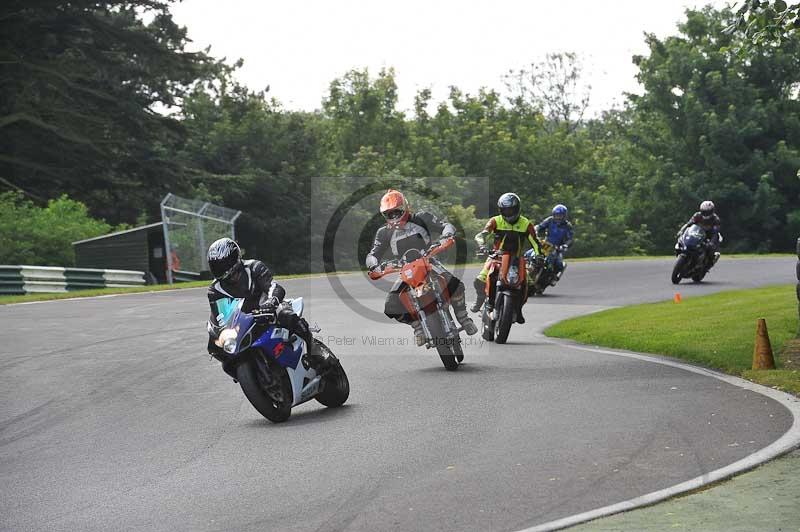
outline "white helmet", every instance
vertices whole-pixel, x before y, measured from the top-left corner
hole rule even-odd
[[[700,205],[700,213],[704,219],[709,219],[714,216],[715,210],[715,206],[713,202],[709,200],[705,200]]]

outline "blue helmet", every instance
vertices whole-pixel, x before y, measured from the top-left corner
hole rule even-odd
[[[558,204],[552,209],[552,214],[553,218],[557,221],[562,221],[567,219],[568,210],[566,206],[562,204]]]

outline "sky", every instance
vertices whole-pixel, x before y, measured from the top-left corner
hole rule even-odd
[[[541,1],[404,0],[392,2],[374,0],[184,0],[171,8],[176,22],[187,27],[195,50],[211,45],[211,55],[233,61],[243,57],[244,64],[235,77],[255,91],[270,87],[269,95],[278,99],[288,110],[318,110],[332,80],[352,69],[367,67],[374,76],[383,67],[396,69],[400,110],[411,110],[417,90],[431,88],[434,102],[446,100],[451,84],[473,95],[482,86],[503,90],[503,75],[542,60],[548,52],[576,52],[583,62],[585,82],[591,86],[589,117],[624,101],[623,92],[641,93],[631,59],[634,54],[645,54],[644,32],[663,37],[674,34],[686,8],[698,8],[708,4],[722,8],[727,2],[712,0],[583,0]]]

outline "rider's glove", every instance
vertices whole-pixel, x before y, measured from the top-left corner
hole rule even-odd
[[[277,308],[280,304],[280,302],[278,298],[274,296],[271,296],[262,306],[262,308],[273,311],[277,309]]]
[[[378,279],[381,275],[382,271],[382,269],[380,265],[375,265],[371,267],[370,267],[368,272],[368,276],[372,279],[374,280]]]

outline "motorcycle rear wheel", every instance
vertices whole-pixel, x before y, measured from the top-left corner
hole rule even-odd
[[[347,375],[341,364],[337,364],[336,367],[327,372],[322,379],[322,390],[315,398],[318,402],[327,407],[339,407],[346,401],[349,396],[350,387]],[[315,338],[314,341],[319,349],[332,354],[327,346]]]
[[[260,354],[257,354],[238,366],[236,371],[237,379],[245,396],[257,411],[272,422],[278,423],[286,421],[290,417],[293,400],[293,393],[288,374],[285,369],[276,365],[271,368]]]

